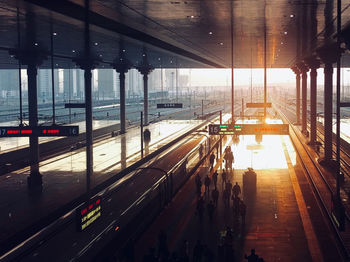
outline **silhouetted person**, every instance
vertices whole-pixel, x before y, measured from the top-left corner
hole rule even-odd
[[[204,201],[203,197],[200,197],[197,201],[197,206],[196,210],[198,215],[200,219],[200,221],[202,221],[204,209]]]
[[[211,220],[212,222],[214,212],[214,208],[215,208],[212,200],[210,200],[207,205],[207,210],[210,222]]]
[[[237,181],[236,184],[233,186],[232,191],[234,196],[236,197],[241,193],[241,189]]]
[[[228,208],[229,206],[230,196],[229,198],[230,194],[230,193],[226,188],[223,192],[223,199],[225,207]]]
[[[199,157],[202,158],[203,156],[203,144],[200,144],[199,151]]]
[[[218,204],[219,192],[216,188],[213,190],[212,191],[212,196],[213,202],[215,207],[217,207]]]
[[[212,170],[214,163],[215,159],[215,155],[213,152],[210,156],[209,160],[210,162],[210,167]]]
[[[155,256],[155,249],[153,248],[149,248],[149,250],[148,254],[144,256],[143,261],[144,262],[157,262],[157,260]]]
[[[210,193],[209,189],[211,182],[211,180],[208,175],[205,177],[205,193],[208,194],[209,197],[209,191]]]
[[[226,184],[227,176],[227,172],[226,174],[225,169],[223,169],[222,176],[222,182],[224,186]]]
[[[239,197],[232,196],[233,202],[233,210],[234,216],[238,216],[240,213],[240,202],[241,202]]]
[[[158,256],[161,257],[167,257],[169,252],[168,253],[167,240],[167,236],[164,230],[163,229],[159,232],[158,237]]]
[[[184,240],[182,243],[181,248],[180,246],[179,257],[181,262],[189,262],[189,244],[187,240]]]
[[[229,194],[228,198],[229,197],[230,200],[232,188],[232,182],[231,184],[230,180],[228,180],[225,186],[225,188],[228,192]]]
[[[218,175],[217,171],[215,171],[212,176],[213,181],[215,189],[216,187],[217,189],[217,183]]]
[[[201,178],[198,173],[195,178],[196,188],[197,195],[200,196],[201,194],[201,187],[202,185]]]
[[[259,256],[255,254],[255,249],[251,249],[251,253],[248,257],[245,253],[245,259],[249,260],[247,261],[250,262],[258,262]]]
[[[197,242],[194,248],[193,253],[193,262],[201,262],[202,258],[203,248],[201,244],[200,240],[197,240]]]
[[[246,206],[244,202],[242,201],[240,201],[240,212],[242,223],[242,225],[245,225],[246,209]]]
[[[151,133],[149,129],[145,129],[144,132],[144,139],[145,143],[149,143],[151,140]]]

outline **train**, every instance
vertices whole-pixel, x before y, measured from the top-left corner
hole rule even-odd
[[[220,136],[209,136],[205,127],[188,136],[178,144],[174,145],[153,160],[125,175],[110,185],[77,206],[70,211],[5,254],[0,257],[0,261],[106,261],[112,256],[122,256],[126,246],[140,235],[160,213],[173,197],[220,141]],[[203,150],[201,155],[199,148],[202,144]]]

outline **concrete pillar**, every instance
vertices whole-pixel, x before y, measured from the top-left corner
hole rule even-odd
[[[144,125],[147,126],[148,124],[148,74],[144,74],[143,76],[144,92]]]
[[[131,67],[132,65],[130,61],[125,57],[125,51],[124,47],[123,42],[119,42],[120,48],[119,57],[115,59],[114,63],[112,64],[111,64],[116,71],[119,75],[120,89],[120,131],[123,135],[126,131],[126,105],[125,84],[125,75]]]
[[[27,65],[28,85],[28,98],[29,120],[29,126],[34,129],[38,126],[38,117],[37,94],[37,67],[41,65],[46,58],[47,51],[40,49],[39,44],[34,45],[33,38],[31,41],[27,42],[25,47],[22,49],[12,49],[9,51],[10,55],[14,55],[15,58],[19,60],[22,65]],[[40,160],[39,149],[38,137],[29,137],[30,161],[30,174],[28,177],[28,188],[33,189],[42,188],[42,179],[41,175],[39,171],[39,164]]]
[[[153,69],[153,67],[149,64],[147,56],[147,51],[145,48],[143,51],[143,55],[141,64],[137,67],[136,67],[139,72],[143,75],[144,91],[144,124],[145,126],[148,125],[148,75]]]
[[[301,122],[302,126],[302,132],[305,136],[307,133],[307,73],[309,69],[308,68],[303,62],[301,62],[297,64],[298,67],[302,77],[302,117]]]
[[[316,51],[321,60],[324,64],[324,159],[325,163],[329,162],[332,158],[332,137],[333,133],[332,129],[333,107],[333,65],[337,60],[338,56],[342,53],[339,47],[336,43],[332,43],[317,49]]]
[[[312,56],[313,57],[306,58],[304,61],[308,66],[311,70],[310,75],[310,138],[309,145],[315,145],[317,141],[317,134],[316,136],[317,130],[317,112],[316,114],[317,106],[317,70],[320,66],[320,62],[316,57]]]
[[[37,66],[34,64],[29,64],[27,69],[28,81],[28,98],[29,120],[29,126],[34,129],[38,126],[38,117],[37,94]],[[28,178],[28,186],[33,187],[42,186],[42,180],[41,175],[39,171],[39,163],[40,159],[39,154],[39,148],[38,137],[31,136],[29,139],[30,149],[30,175]]]
[[[126,131],[126,104],[125,85],[125,74],[124,72],[120,72],[119,74],[120,86],[120,131],[123,135]]]
[[[92,101],[92,71],[91,73],[92,67],[88,66],[84,68],[85,95],[85,99],[86,127],[86,150],[87,172],[87,176],[89,180],[93,173],[93,128]],[[90,183],[87,184],[90,185]]]
[[[294,66],[291,68],[296,75],[296,123],[294,124],[299,125],[300,125],[300,92],[300,73],[299,69],[295,66]]]

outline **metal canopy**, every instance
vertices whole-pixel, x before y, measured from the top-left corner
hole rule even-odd
[[[127,57],[135,65],[141,61],[144,48],[146,47],[147,56],[152,66],[169,68],[176,67],[231,67],[231,57],[230,22],[233,14],[234,48],[234,66],[240,68],[263,67],[264,22],[266,21],[267,31],[267,67],[288,68],[298,59],[311,55],[316,48],[334,40],[336,20],[336,0],[300,0],[296,1],[290,0],[189,0],[185,1],[173,0],[91,0],[91,29],[94,54],[101,60],[98,67],[108,68],[120,51],[120,42],[122,38]],[[25,33],[28,29],[28,16],[34,16],[33,20],[37,42],[43,49],[50,50],[50,24],[57,34],[54,38],[55,60],[57,67],[75,67],[71,60],[83,47],[84,0],[24,0],[20,1],[10,0],[0,0],[0,28],[2,37],[0,39],[0,68],[15,68],[18,62],[9,56],[7,49],[17,47],[17,7],[19,8],[21,28],[21,43],[25,42]],[[350,3],[342,0],[342,16],[343,26],[350,21]],[[342,66],[350,66],[349,54],[343,54]],[[46,61],[42,67],[50,67]],[[231,15],[231,5],[233,10]]]

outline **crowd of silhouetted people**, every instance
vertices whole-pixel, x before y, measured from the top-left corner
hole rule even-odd
[[[219,158],[212,152],[209,157],[209,168],[210,172],[203,178],[197,173],[194,180],[195,181],[197,200],[195,214],[200,223],[203,223],[205,215],[208,217],[209,223],[213,223],[215,216],[215,211],[218,207],[218,203],[221,195],[224,208],[228,210],[232,209],[234,221],[234,224],[241,224],[242,230],[245,225],[245,220],[247,208],[241,196],[241,188],[237,181],[233,186],[231,180],[233,176],[233,169],[234,157],[230,147],[226,147],[224,151],[225,169],[222,169],[221,176],[214,167],[215,159]],[[199,239],[190,251],[188,240],[184,240],[179,250],[172,252],[168,249],[166,232],[163,230],[159,233],[157,246],[149,248],[148,253],[143,257],[143,262],[211,262],[215,261],[222,262],[236,262],[236,255],[233,246],[236,231],[228,226],[223,231],[218,232],[219,240],[216,252],[209,247]],[[259,257],[253,248],[250,254],[243,257],[250,262],[264,262],[264,258]],[[203,148],[200,148],[199,153],[201,156],[203,153]],[[219,177],[221,177],[221,188],[218,184]],[[204,183],[204,192],[201,191]]]

